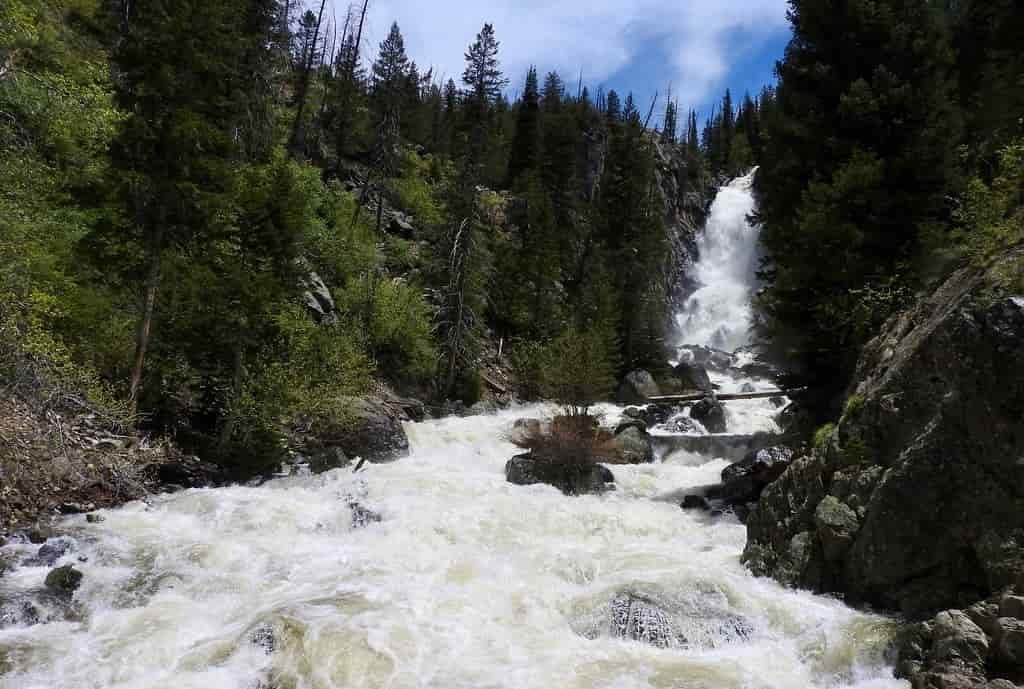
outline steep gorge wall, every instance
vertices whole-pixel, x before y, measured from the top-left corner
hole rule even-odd
[[[774,577],[790,585],[843,594],[852,602],[870,603],[918,617],[949,607],[962,607],[1006,589],[1024,590],[1024,295],[1007,289],[1001,277],[1024,266],[1024,252],[1017,250],[987,271],[961,269],[919,305],[893,318],[863,352],[843,416],[834,428],[820,430],[814,448],[767,488],[748,521],[748,544],[743,558],[755,573]]]

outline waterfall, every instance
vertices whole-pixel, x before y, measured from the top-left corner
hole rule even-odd
[[[751,316],[750,301],[754,287],[757,258],[758,227],[750,224],[748,217],[756,208],[751,187],[756,169],[722,188],[713,202],[705,229],[698,239],[698,259],[691,274],[699,287],[686,301],[681,312],[676,317],[682,344],[702,345],[725,351],[733,351],[749,343]]]

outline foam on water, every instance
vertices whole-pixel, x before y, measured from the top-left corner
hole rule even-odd
[[[318,477],[279,479],[263,486],[189,491],[105,512],[105,522],[87,525],[79,516],[66,521],[78,546],[61,561],[74,563],[86,576],[77,596],[79,620],[0,630],[0,686],[4,689],[251,689],[260,685],[296,689],[389,688],[626,689],[682,687],[725,688],[900,687],[881,658],[890,623],[849,609],[836,601],[789,590],[749,575],[739,563],[745,527],[728,517],[714,520],[679,510],[669,493],[714,481],[724,461],[612,467],[620,488],[607,496],[568,498],[546,486],[517,487],[505,482],[502,465],[516,450],[503,439],[516,417],[549,413],[551,408],[526,408],[495,415],[409,425],[413,454],[391,465],[373,465],[356,475],[343,468]],[[621,590],[646,587],[700,602],[703,595],[751,624],[748,638],[690,647],[658,648],[633,641],[577,633],[581,615]],[[45,568],[22,568],[17,577],[0,579],[0,597],[43,584]],[[383,516],[382,522],[353,530],[348,503],[354,497]],[[273,632],[273,654],[253,641],[267,625]]]

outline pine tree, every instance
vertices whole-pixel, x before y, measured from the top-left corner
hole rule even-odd
[[[562,80],[557,72],[551,71],[546,74],[541,100],[542,108],[545,113],[553,114],[559,112],[563,101],[565,88]]]
[[[758,182],[764,245],[769,255],[764,274],[770,285],[761,302],[768,333],[778,347],[797,352],[801,378],[832,394],[846,385],[861,343],[888,314],[878,303],[866,308],[857,301],[858,290],[873,284],[896,296],[900,290],[888,290],[894,275],[908,280],[908,263],[917,252],[922,233],[945,216],[958,129],[951,91],[949,41],[936,10],[928,0],[859,0],[842,5],[796,0],[790,13],[795,35],[777,69],[780,78],[773,115],[765,121],[767,148]]]
[[[661,134],[661,138],[664,143],[675,143],[677,135],[677,106],[675,102],[669,100],[666,105],[662,130]]]
[[[531,65],[526,76],[522,97],[517,110],[515,134],[512,144],[511,157],[509,164],[509,181],[513,184],[524,172],[537,170],[540,163],[540,130],[541,118],[537,70]]]
[[[114,242],[133,241],[142,253],[142,266],[132,263],[119,266],[126,275],[144,275],[129,395],[133,405],[137,402],[142,386],[164,268],[170,256],[187,245],[206,245],[224,232],[223,224],[231,211],[232,164],[242,153],[236,133],[248,116],[247,108],[254,103],[254,64],[266,63],[257,55],[271,45],[265,17],[256,18],[247,2],[163,2],[152,0],[132,3],[114,61],[120,73],[118,99],[127,115],[114,142],[112,175],[127,217],[133,219],[125,235]],[[132,254],[121,250],[119,258]],[[180,50],[185,43],[192,49]]]
[[[609,121],[612,122],[620,121],[622,118],[622,113],[620,100],[616,90],[610,90],[607,95],[605,112]]]
[[[465,54],[466,66],[462,78],[463,84],[467,87],[466,102],[470,120],[475,125],[482,122],[487,116],[489,110],[507,83],[502,74],[497,56],[500,44],[495,35],[492,25],[486,22]]]

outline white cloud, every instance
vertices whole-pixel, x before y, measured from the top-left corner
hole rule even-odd
[[[655,79],[670,79],[681,103],[689,105],[701,102],[724,86],[722,82],[736,58],[786,27],[786,0],[563,0],[559,2],[536,0],[371,0],[365,35],[367,47],[373,52],[393,21],[398,21],[406,40],[407,53],[423,68],[433,66],[436,74],[459,78],[463,64],[463,52],[485,21],[492,23],[502,44],[500,56],[504,70],[516,90],[529,64],[536,64],[542,72],[555,68],[571,83],[582,68],[587,84],[600,84],[643,54],[650,60],[652,49],[665,62]],[[333,0],[340,21],[347,0]]]

